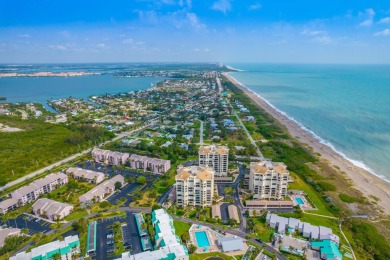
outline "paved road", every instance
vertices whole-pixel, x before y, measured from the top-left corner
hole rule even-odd
[[[237,118],[240,124],[246,133],[248,137],[248,138],[251,142],[256,148],[256,149],[258,156],[264,159],[264,157],[260,151],[257,145],[249,133],[247,129],[238,115],[236,111],[228,100],[227,101],[233,112],[233,113]],[[216,77],[217,82],[220,94],[223,90],[223,88],[220,80],[219,77]]]
[[[202,145],[204,145],[204,140],[203,142],[204,136],[204,124],[203,126],[204,122],[202,120],[198,120],[200,121],[200,140],[199,144]]]
[[[161,205],[166,201],[169,196],[169,195],[175,187],[174,185],[165,192],[164,193],[157,201],[157,204]]]
[[[45,171],[49,171],[56,167],[73,160],[83,155],[90,153],[92,151],[92,147],[83,151],[66,158],[34,172],[18,179],[8,183],[0,188],[0,192],[4,190],[20,183],[28,179],[30,179],[45,172]],[[135,130],[128,132],[124,132],[119,134],[114,138],[98,145],[98,147],[100,147],[110,142],[112,142],[118,140],[141,130],[148,127],[153,124],[154,124],[154,121],[149,124]]]

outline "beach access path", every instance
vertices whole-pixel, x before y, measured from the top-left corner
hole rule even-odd
[[[49,171],[56,167],[57,167],[63,164],[71,161],[83,155],[87,154],[91,152],[93,148],[89,148],[85,150],[71,156],[59,161],[52,164],[34,172],[8,183],[0,188],[0,192],[4,191],[6,189],[25,181],[41,174],[45,172],[45,171]],[[129,132],[124,132],[119,134],[115,137],[112,139],[97,145],[97,147],[100,147],[108,143],[118,140],[142,130],[143,129],[148,127],[153,124],[154,124],[154,120],[152,122],[139,128]]]
[[[291,136],[292,136],[311,147],[315,153],[319,153],[322,159],[324,159],[332,165],[337,167],[351,179],[356,189],[360,191],[369,198],[375,198],[377,205],[380,206],[385,214],[390,214],[390,183],[387,182],[364,169],[353,164],[335,151],[330,147],[323,144],[310,133],[302,128],[298,124],[287,117],[271,106],[263,99],[244,86],[228,74],[223,72],[223,75],[233,83],[236,87],[240,89],[258,105],[287,128]]]

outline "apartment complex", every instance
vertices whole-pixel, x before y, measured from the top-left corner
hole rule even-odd
[[[254,194],[254,199],[269,199],[280,200],[287,195],[288,181],[289,173],[287,167],[284,163],[279,163],[268,161],[263,161],[259,162],[252,162],[250,165],[250,171],[249,188]]]
[[[89,191],[83,195],[79,197],[79,201],[83,203],[87,202],[91,202],[93,201],[98,202],[102,201],[107,194],[112,194],[115,190],[115,183],[117,182],[121,183],[121,187],[125,184],[124,177],[121,175],[116,175],[116,176],[110,179],[103,182]]]
[[[152,223],[154,227],[155,231],[155,236],[156,246],[154,251],[147,251],[134,255],[129,252],[123,253],[120,259],[125,260],[159,260],[163,259],[176,260],[189,260],[188,249],[182,244],[180,238],[176,235],[172,217],[163,209],[157,209],[152,212]]]
[[[44,198],[40,199],[39,199],[34,203],[32,208],[33,212],[36,216],[40,216],[46,218],[50,220],[60,220],[69,215],[72,211],[74,207],[72,205],[55,201],[50,199]]]
[[[19,253],[9,259],[12,260],[28,260],[32,259],[35,260],[54,259],[53,256],[58,254],[62,260],[68,260],[75,259],[73,256],[80,253],[80,243],[78,235],[71,236],[65,237],[63,241],[57,240],[40,246],[32,249],[28,254],[26,251]]]
[[[0,202],[0,214],[6,214],[7,212],[15,209],[18,208],[19,204],[19,199],[11,198],[4,200]]]
[[[71,174],[75,179],[84,180],[88,182],[89,183],[93,183],[98,184],[102,182],[104,180],[105,176],[103,173],[90,170],[81,169],[81,168],[70,167],[66,172],[67,174]]]
[[[115,152],[96,148],[92,150],[92,157],[98,162],[103,162],[106,164],[110,164],[114,165],[125,164],[125,163],[129,157],[129,155],[130,154],[126,153]]]
[[[154,173],[163,173],[167,172],[170,168],[171,164],[170,160],[166,160],[154,158],[152,158],[135,154],[132,154],[129,158],[129,163],[131,168],[136,169],[141,169],[145,171],[150,171]]]
[[[211,167],[197,166],[191,166],[187,167],[179,166],[177,170],[177,175],[175,176],[176,184],[176,201],[178,205],[184,207],[188,205],[195,206],[211,206],[212,204],[214,189],[214,171]]]
[[[209,145],[211,146],[206,146],[200,147],[198,152],[199,156],[199,165],[202,166],[207,166],[213,168],[216,176],[222,177],[227,175],[229,150],[227,146],[223,146]]]
[[[118,165],[119,164],[124,164],[127,162],[129,162],[130,167],[134,169],[141,169],[145,171],[150,171],[156,174],[163,173],[167,172],[170,168],[171,164],[170,160],[166,160],[133,154],[114,152],[107,150],[102,150],[97,148],[92,150],[92,157],[98,162],[103,162],[106,164]]]
[[[59,173],[47,175],[46,177],[36,180],[30,184],[16,190],[12,192],[11,197],[18,200],[23,205],[33,201],[37,200],[41,194],[46,194],[67,183],[68,183],[68,177],[65,173],[57,172]]]

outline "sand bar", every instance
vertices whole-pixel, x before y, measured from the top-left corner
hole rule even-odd
[[[271,106],[263,99],[259,95],[258,96],[235,79],[226,73],[223,73],[230,81],[247,94],[250,98],[287,128],[289,132],[292,136],[297,138],[302,142],[307,144],[312,148],[314,152],[321,154],[322,158],[327,160],[332,164],[339,167],[342,172],[343,170],[353,182],[357,190],[359,190],[366,196],[373,195],[381,200],[377,202],[379,206],[381,206],[386,214],[390,214],[390,183],[374,175],[368,171],[353,164],[328,146],[321,143],[315,136],[287,117]]]

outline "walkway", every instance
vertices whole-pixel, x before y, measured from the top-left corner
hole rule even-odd
[[[200,140],[199,145],[204,145],[204,140],[203,142],[204,136],[204,122],[202,120],[198,120],[200,121]]]

